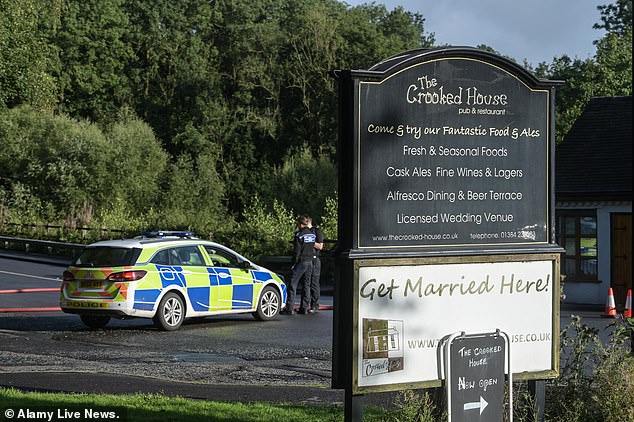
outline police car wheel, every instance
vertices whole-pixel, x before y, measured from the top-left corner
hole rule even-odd
[[[86,326],[96,329],[98,328],[102,328],[106,326],[110,320],[109,316],[84,315],[83,315],[79,315],[82,321]]]
[[[184,319],[185,313],[184,303],[181,297],[176,293],[170,292],[165,295],[159,305],[156,314],[153,319],[156,326],[161,329],[167,331],[177,330],[181,325]]]
[[[274,319],[279,313],[281,309],[281,298],[279,292],[274,288],[270,286],[265,287],[260,296],[257,309],[254,313],[255,318],[264,321]]]

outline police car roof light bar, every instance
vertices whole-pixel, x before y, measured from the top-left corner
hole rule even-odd
[[[194,238],[194,233],[190,231],[157,231],[155,232],[144,232],[140,234],[141,237],[148,238],[158,238],[169,237],[190,238]]]

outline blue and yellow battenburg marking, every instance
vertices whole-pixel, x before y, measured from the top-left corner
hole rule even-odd
[[[188,267],[184,272],[183,267],[177,266],[156,265],[156,269],[160,277],[161,286],[146,277],[146,281],[140,281],[135,291],[134,302],[134,309],[143,310],[152,310],[163,290],[173,285],[180,287],[185,290],[194,311],[199,312],[230,310],[246,310],[255,308],[257,299],[264,284],[273,279],[270,273],[263,271],[226,268],[206,267],[204,272],[202,267]],[[282,282],[282,299],[286,298],[286,286]]]

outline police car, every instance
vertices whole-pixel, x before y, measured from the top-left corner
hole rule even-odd
[[[197,239],[189,232],[155,232],[143,234],[132,239],[97,242],[87,246],[73,264],[64,271],[61,288],[60,307],[66,313],[78,314],[85,325],[92,328],[103,328],[112,318],[151,317],[158,328],[169,331],[178,329],[186,318],[225,314],[252,313],[255,318],[264,321],[276,318],[286,301],[286,287],[280,276],[252,262],[225,246],[209,241]]]

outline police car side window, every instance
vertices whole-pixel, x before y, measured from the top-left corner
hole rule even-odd
[[[170,262],[170,265],[174,266],[175,265],[181,265],[182,261],[180,256],[176,250],[177,249],[168,249],[169,258]]]
[[[202,256],[197,246],[189,246],[185,247],[180,247],[176,249],[176,251],[180,260],[180,265],[189,266],[200,266],[204,265],[204,261]]]
[[[157,252],[151,260],[150,263],[161,265],[180,266],[200,266],[204,265],[204,260],[197,246],[188,246],[190,247],[168,248]]]
[[[169,249],[164,249],[156,253],[150,262],[154,264],[163,265],[172,265],[170,266],[178,265],[182,265],[182,260],[176,249],[172,248],[167,248]]]
[[[212,261],[213,266],[219,267],[223,267],[238,268],[239,260],[232,254],[228,252],[221,249],[208,246],[204,246],[207,252]]]
[[[165,249],[156,253],[150,262],[154,264],[165,265],[170,265],[169,256],[169,249]]]

